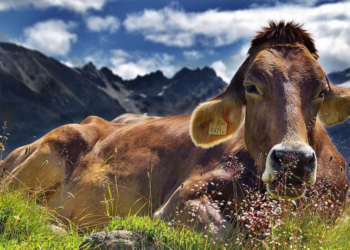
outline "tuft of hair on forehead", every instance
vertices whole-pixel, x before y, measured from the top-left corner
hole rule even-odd
[[[268,26],[261,29],[253,39],[251,42],[251,47],[248,52],[248,54],[251,54],[254,48],[264,44],[272,44],[270,45],[279,44],[279,45],[286,44],[294,45],[297,44],[303,44],[316,59],[318,58],[317,50],[315,46],[314,41],[310,34],[304,29],[302,24],[297,23],[293,21],[286,22],[283,20],[279,22],[274,21],[270,20]]]

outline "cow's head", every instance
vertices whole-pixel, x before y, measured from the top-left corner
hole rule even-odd
[[[236,73],[227,89],[217,97],[197,107],[192,116],[191,125],[191,136],[194,143],[199,146],[206,148],[216,145],[228,139],[241,130],[240,128],[244,125],[245,142],[250,154],[263,174],[262,178],[267,184],[269,193],[276,197],[283,197],[291,199],[299,198],[304,194],[305,186],[314,184],[316,180],[317,158],[315,151],[315,128],[318,122],[318,115],[324,124],[330,126],[344,121],[350,116],[350,91],[331,85],[324,71],[317,61],[318,55],[312,39],[299,25],[292,22],[286,23],[282,22],[278,23],[270,22],[269,27],[263,29],[252,41],[252,45],[248,53],[248,57]]]

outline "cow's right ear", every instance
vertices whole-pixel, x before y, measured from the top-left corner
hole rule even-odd
[[[245,91],[243,86],[243,82],[245,78],[245,74],[250,64],[250,59],[248,56],[232,79],[230,84],[225,91],[213,99],[198,106],[194,111],[191,118],[191,125],[190,132],[193,143],[197,146],[208,148],[212,147],[227,140],[240,130],[241,127],[244,122],[245,114]]]
[[[211,100],[201,104],[195,109],[191,117],[190,132],[192,140],[195,145],[205,148],[212,147],[225,141],[231,137],[240,130],[245,118],[245,91],[243,85],[246,70],[249,65],[249,56],[237,71],[226,90],[218,96]]]
[[[190,132],[192,140],[195,145],[205,148],[209,148],[225,141],[234,135],[241,127],[243,123],[245,115],[245,107],[242,102],[238,101],[232,96],[224,96],[223,99],[216,99],[203,103],[196,108],[191,117]]]

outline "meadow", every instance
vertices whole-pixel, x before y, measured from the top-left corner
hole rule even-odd
[[[129,216],[125,218],[111,217],[109,224],[105,227],[105,231],[124,229],[137,233],[142,238],[151,242],[160,249],[350,249],[350,227],[349,220],[350,212],[348,208],[341,217],[337,219],[325,215],[323,206],[319,204],[319,209],[309,209],[301,208],[281,210],[281,206],[274,203],[283,213],[282,219],[270,218],[267,229],[262,232],[255,232],[251,230],[238,231],[224,239],[215,243],[207,232],[197,233],[191,228],[177,224],[176,219],[172,222],[155,221],[148,217]],[[77,249],[85,237],[95,231],[93,228],[81,231],[72,223],[63,226],[56,217],[55,212],[47,208],[40,198],[40,194],[19,190],[15,191],[4,189],[0,195],[0,249]],[[50,229],[50,225],[57,225],[65,228],[65,233]],[[316,202],[308,204],[314,208],[318,206]],[[255,203],[247,201],[247,207]],[[245,213],[248,218],[249,213]]]

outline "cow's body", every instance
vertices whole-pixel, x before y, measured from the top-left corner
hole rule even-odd
[[[248,57],[237,72],[227,89],[218,96],[198,106],[192,115],[161,118],[134,124],[122,124],[109,122],[97,117],[89,117],[80,124],[67,125],[54,130],[30,145],[15,150],[1,163],[1,168],[7,175],[4,184],[14,188],[23,187],[36,188],[39,184],[46,191],[49,206],[58,210],[59,214],[82,225],[99,224],[107,220],[109,215],[152,214],[157,218],[193,223],[200,229],[208,228],[219,237],[226,232],[232,214],[241,212],[240,206],[245,197],[258,197],[267,192],[276,198],[299,199],[305,195],[314,200],[321,198],[321,204],[329,204],[332,213],[344,206],[349,183],[345,173],[345,160],[336,149],[324,129],[320,119],[327,125],[333,125],[349,118],[350,91],[329,84],[328,79],[317,61],[317,52],[309,35],[298,24],[282,22],[278,24],[273,23],[254,39]],[[261,221],[272,220],[275,213],[271,212]]]
[[[109,213],[124,216],[138,212],[139,215],[151,214],[156,210],[156,216],[169,219],[176,214],[176,206],[180,212],[191,200],[196,206],[200,203],[209,207],[207,199],[215,199],[240,202],[245,195],[244,190],[248,187],[255,189],[259,186],[263,194],[265,188],[259,180],[254,161],[250,156],[245,145],[243,127],[235,137],[224,143],[208,149],[196,147],[192,142],[189,132],[190,116],[178,116],[158,119],[144,124],[115,124],[96,117],[88,117],[81,125],[73,124],[60,127],[32,144],[18,149],[8,156],[2,166],[7,171],[11,172],[7,181],[18,187],[23,187],[22,183],[32,188],[38,184],[38,178],[43,187],[53,187],[55,191],[49,192],[48,203],[49,207],[57,209],[62,216],[74,221],[78,221],[87,215],[94,215],[81,221],[80,224],[98,224],[106,220],[106,200],[109,205]],[[343,203],[345,197],[346,188],[340,185],[340,176],[335,176],[331,170],[345,166],[345,161],[334,147],[320,123],[318,129],[318,151],[319,159],[318,182],[325,178],[330,179],[333,186],[339,192],[338,197]],[[225,220],[225,211],[213,210],[213,220]],[[225,156],[229,154],[237,156],[232,165],[228,167]],[[208,197],[204,192],[196,193],[203,184],[209,184]],[[322,159],[329,159],[333,156],[332,162],[322,161]],[[212,194],[213,189],[223,194]],[[108,183],[113,194],[110,198]],[[24,154],[31,148],[31,153]]]

